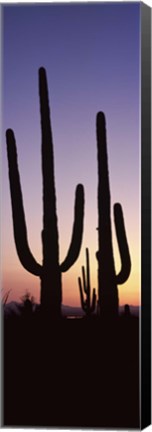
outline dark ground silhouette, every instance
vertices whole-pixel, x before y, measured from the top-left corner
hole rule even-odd
[[[109,321],[105,322],[96,317],[80,319],[60,319],[58,323],[43,321],[38,313],[20,317],[11,317],[4,322],[4,384],[4,426],[31,426],[66,427],[139,428],[139,321],[137,317],[125,314],[114,323]]]

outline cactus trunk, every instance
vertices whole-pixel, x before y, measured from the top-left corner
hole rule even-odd
[[[108,161],[107,146],[105,116],[101,111],[97,116],[97,147],[98,169],[98,238],[99,250],[97,253],[98,265],[98,289],[99,303],[101,316],[110,319],[118,316],[119,302],[117,284],[123,284],[128,279],[131,269],[131,262],[125,229],[123,215],[121,206],[118,202],[114,206],[114,218],[116,233],[120,254],[122,266],[118,275],[116,275],[114,261],[112,241],[111,214],[111,201],[109,180]]]
[[[97,119],[97,138],[98,160],[98,176],[99,180],[98,187],[98,225],[99,229],[98,231],[99,253],[98,257],[99,263],[99,270],[98,276],[99,280],[98,287],[98,292],[100,308],[102,316],[117,316],[118,312],[118,293],[115,274],[114,259],[113,254],[112,241],[111,218],[111,206],[110,187],[109,182],[108,161],[106,139],[106,132],[104,115],[101,113],[99,113]]]
[[[45,71],[42,67],[39,72],[39,87],[40,101],[41,119],[42,141],[42,164],[43,186],[43,231],[42,235],[43,255],[43,268],[41,280],[41,304],[45,311],[48,310],[51,316],[60,315],[61,303],[61,274],[59,266],[58,230],[56,206],[55,180],[54,175],[54,165],[53,144],[51,127],[50,122],[50,117],[48,95],[47,84]]]

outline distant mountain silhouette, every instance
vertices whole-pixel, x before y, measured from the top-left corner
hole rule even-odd
[[[23,303],[15,302],[17,301],[13,301],[8,303],[4,306],[4,315],[10,317],[8,316],[14,315],[21,316],[23,309]],[[63,316],[72,317],[81,317],[85,316],[85,314],[82,309],[81,307],[77,307],[66,305],[62,305],[62,314]],[[130,311],[132,315],[139,316],[139,312],[140,308],[139,306],[134,306],[130,305]],[[120,306],[119,309],[120,314],[124,313],[124,306]],[[38,304],[34,304],[33,306],[33,310],[35,310],[40,306]]]

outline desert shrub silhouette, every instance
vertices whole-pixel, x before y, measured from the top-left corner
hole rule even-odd
[[[91,315],[95,310],[96,304],[96,295],[95,288],[93,289],[92,300],[91,302],[91,294],[90,275],[90,267],[89,254],[89,250],[90,249],[86,248],[86,270],[84,266],[82,266],[82,281],[80,276],[79,278],[78,276],[78,281],[80,294],[81,304],[82,308],[86,314],[87,317]],[[84,295],[83,293],[84,291]]]
[[[118,310],[119,302],[117,285],[123,284],[128,279],[131,269],[131,261],[125,230],[122,208],[118,202],[114,206],[114,219],[118,244],[119,248],[122,266],[118,275],[116,275],[114,261],[112,242],[111,213],[111,201],[109,179],[107,145],[105,115],[100,111],[97,115],[97,149],[98,171],[98,245],[99,249],[96,255],[98,262],[98,292],[101,316],[108,318],[108,319],[113,318],[118,316]]]
[[[43,186],[43,228],[42,233],[43,261],[42,265],[38,264],[32,254],[29,248],[28,241],[22,194],[17,158],[17,153],[15,139],[13,131],[9,128],[6,132],[9,175],[12,209],[14,236],[17,252],[20,260],[25,269],[35,275],[40,277],[41,283],[41,305],[45,315],[53,318],[57,318],[61,316],[62,289],[61,273],[66,271],[74,264],[78,257],[81,245],[83,232],[84,208],[84,190],[81,184],[77,185],[75,197],[74,220],[71,243],[65,260],[60,266],[59,259],[59,245],[58,224],[56,206],[56,195],[55,186],[54,167],[53,144],[50,120],[50,115],[48,94],[46,72],[44,68],[39,68],[39,86],[40,108],[41,119],[42,141],[42,164]]]
[[[22,300],[23,310],[22,311],[24,316],[26,317],[30,317],[31,316],[33,312],[34,302],[34,297],[30,295],[31,294],[27,291],[23,297],[22,296]]]

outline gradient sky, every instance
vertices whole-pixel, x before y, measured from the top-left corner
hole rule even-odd
[[[55,171],[60,250],[61,262],[67,253],[72,232],[75,188],[78,183],[83,183],[85,190],[85,220],[83,242],[80,256],[76,263],[63,277],[63,304],[80,305],[77,277],[81,274],[81,266],[85,261],[85,247],[89,247],[91,260],[91,275],[92,287],[97,287],[97,265],[95,254],[98,248],[96,227],[98,222],[97,207],[97,174],[96,123],[96,113],[101,110],[106,114],[111,196],[111,203],[120,202],[123,207],[126,228],[132,262],[132,272],[127,282],[119,288],[120,303],[140,304],[140,298],[140,164],[140,119],[139,112],[140,96],[139,92],[140,72],[140,3],[102,3],[96,4],[2,5],[2,32],[2,74],[3,101],[2,108],[3,119],[2,142],[3,170],[2,181],[2,285],[4,292],[11,288],[10,299],[18,300],[28,289],[38,302],[41,289],[39,279],[26,271],[19,262],[14,244],[6,152],[5,129],[12,128],[15,132],[29,242],[34,257],[41,262],[42,198],[41,155],[41,138],[38,91],[38,68],[43,65],[47,71],[54,145]],[[120,262],[115,235],[115,229],[113,224],[113,239],[116,268],[119,272]]]

